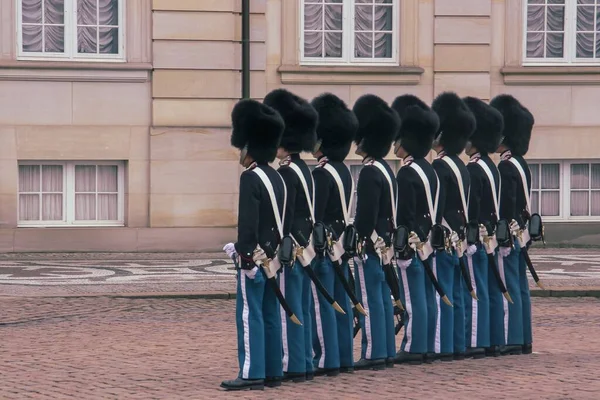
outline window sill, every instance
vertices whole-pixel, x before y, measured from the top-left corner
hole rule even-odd
[[[16,228],[47,228],[51,229],[56,228],[109,228],[122,227],[126,226],[122,223],[90,224],[38,224],[18,223]]]
[[[424,72],[424,69],[420,67],[407,67],[397,66],[391,67],[369,66],[309,66],[283,65],[278,68],[282,84],[330,84],[334,85],[353,84],[367,84],[376,85],[397,84],[416,85],[420,82],[421,76]]]
[[[0,61],[0,80],[21,81],[47,81],[70,82],[113,82],[140,83],[149,81],[152,64],[148,63],[125,63],[103,62],[81,62],[59,61]]]
[[[571,65],[567,66],[533,66],[505,67],[501,68],[500,72],[503,76],[505,85],[569,85],[592,84],[600,84],[600,66],[576,66]]]

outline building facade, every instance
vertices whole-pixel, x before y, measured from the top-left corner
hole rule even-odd
[[[223,243],[234,239],[238,202],[238,154],[229,144],[231,110],[241,95],[241,0],[0,0],[0,251],[191,251],[219,249]],[[410,92],[430,103],[437,94],[447,90],[488,100],[501,93],[515,94],[535,115],[536,125],[529,154],[534,180],[533,207],[545,217],[549,242],[600,244],[600,115],[595,108],[600,95],[600,4],[592,0],[250,0],[250,94],[260,100],[271,90],[282,86],[309,99],[327,91],[337,94],[351,105],[363,94],[374,93],[391,102],[396,96]],[[347,162],[356,176],[361,164],[355,155]],[[400,163],[390,156],[394,169]]]

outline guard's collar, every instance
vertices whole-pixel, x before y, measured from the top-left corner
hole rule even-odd
[[[500,157],[501,157],[502,160],[510,160],[508,159],[512,158],[512,154],[510,150],[505,150],[507,151],[502,152]]]
[[[407,155],[403,160],[403,168],[404,166],[408,166],[414,161],[414,157],[411,155]]]
[[[447,155],[446,151],[445,150],[441,150],[443,151],[440,151],[436,157],[436,159],[441,159]]]
[[[362,164],[365,165],[372,163],[372,162],[376,160],[374,158],[370,156],[366,156],[362,161]]]
[[[247,170],[252,170],[258,166],[257,162],[254,162],[250,164],[246,169]]]

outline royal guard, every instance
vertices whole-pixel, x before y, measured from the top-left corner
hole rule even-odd
[[[395,222],[397,187],[393,171],[383,158],[390,152],[392,142],[400,129],[401,121],[396,112],[390,108],[385,101],[374,95],[364,95],[358,99],[353,108],[360,125],[354,140],[357,146],[356,154],[363,157],[363,166],[357,182],[357,206],[354,224],[357,231],[360,250],[358,256],[354,258],[358,297],[366,310],[367,316],[360,315],[362,334],[361,358],[355,365],[355,369],[384,369],[386,365],[393,366],[396,353],[395,338],[394,313],[390,289],[386,281],[383,267],[391,265],[393,257],[392,235],[395,229]]]
[[[429,242],[429,234],[436,220],[438,189],[437,177],[432,166],[425,158],[431,150],[432,143],[439,126],[439,119],[436,113],[420,99],[412,95],[404,95],[395,99],[392,106],[402,120],[402,126],[395,138],[394,147],[394,154],[403,160],[403,164],[396,177],[398,189],[396,247],[396,259],[400,281],[401,296],[406,310],[404,322],[404,336],[400,350],[396,356],[396,363],[420,364],[425,360],[427,352],[435,352],[435,327],[437,320],[437,315],[435,298],[427,300],[428,294],[434,296],[431,278],[430,264],[432,252]]]
[[[469,240],[469,245],[475,244],[476,252],[467,254],[467,262],[477,300],[472,298],[469,293],[464,293],[466,314],[466,358],[483,358],[487,354],[493,356],[498,355],[499,346],[505,344],[504,331],[504,307],[507,299],[503,297],[502,281],[498,279],[499,274],[495,258],[497,243],[495,233],[499,215],[498,204],[500,177],[497,169],[489,154],[495,152],[502,140],[503,122],[502,115],[495,109],[479,99],[467,96],[464,101],[475,116],[476,128],[467,145],[465,150],[470,159],[467,165],[471,183],[468,201],[468,236],[475,238]],[[475,229],[474,235],[469,234]]]
[[[240,187],[237,242],[227,244],[223,250],[235,261],[237,271],[236,319],[238,344],[239,374],[236,379],[222,382],[221,386],[228,390],[261,389],[265,386],[281,386],[282,368],[281,353],[282,349],[280,307],[277,295],[279,291],[275,276],[277,269],[276,251],[283,235],[283,229],[286,189],[282,177],[268,164],[274,161],[284,128],[284,123],[279,113],[270,107],[253,100],[242,100],[236,104],[232,112],[233,130],[230,143],[240,150],[240,164],[247,169],[241,174]]]
[[[318,161],[318,165],[313,171],[315,186],[315,197],[314,210],[316,223],[327,230],[326,234],[339,239],[349,224],[349,210],[351,209],[354,195],[354,185],[350,171],[344,163],[358,128],[358,122],[354,114],[341,99],[329,92],[314,98],[311,103],[318,113],[319,119],[317,130],[317,143],[313,150],[313,155]],[[351,280],[347,257],[339,257],[339,265],[334,267],[330,249],[320,253],[315,265],[315,270],[326,290],[333,294],[334,300],[346,313],[336,312],[327,304],[323,296],[314,289],[314,332],[315,365],[320,373],[336,376],[339,372],[350,373],[354,371],[353,352],[353,320],[350,302],[340,279]],[[342,277],[340,277],[335,268],[341,268]]]
[[[433,144],[433,148],[438,154],[432,164],[437,174],[439,181],[438,223],[436,239],[435,259],[437,279],[452,303],[453,308],[439,301],[439,295],[435,299],[439,306],[438,331],[441,353],[440,358],[445,361],[464,358],[466,349],[465,339],[464,302],[463,297],[466,287],[463,283],[464,279],[470,284],[470,276],[465,268],[461,269],[461,265],[465,265],[462,257],[467,248],[465,238],[467,223],[467,201],[470,184],[469,174],[463,161],[459,158],[475,128],[475,118],[471,111],[457,94],[452,92],[446,92],[439,95],[432,103],[432,109],[439,115],[440,125]],[[473,291],[470,286],[468,292]]]
[[[534,123],[534,118],[530,111],[511,95],[502,94],[491,100],[490,105],[496,109],[503,115],[504,121],[503,140],[497,151],[502,156],[498,168],[502,182],[500,197],[500,218],[506,222],[510,232],[510,246],[501,247],[500,252],[502,257],[498,256],[498,264],[503,266],[507,290],[511,295],[513,302],[508,304],[507,315],[508,322],[506,344],[502,354],[511,354],[532,353],[531,303],[527,275],[526,252],[530,242],[527,226],[531,215],[531,210],[529,201],[531,190],[531,175],[528,164],[523,157],[527,153]]]
[[[305,242],[311,235],[314,221],[313,210],[314,187],[311,172],[305,161],[301,159],[300,152],[312,151],[316,142],[317,113],[308,102],[284,89],[276,89],[265,96],[263,103],[278,111],[284,120],[285,126],[277,155],[280,166],[278,170],[286,184],[287,196],[285,222],[283,228],[285,236],[291,236],[298,246],[306,246]],[[312,293],[310,280],[300,260],[296,259],[293,263],[283,266],[279,282],[281,291],[292,309],[301,315],[302,326],[295,325],[281,309],[284,380],[291,380],[295,382],[305,381],[307,373],[310,379],[313,372],[312,361]]]

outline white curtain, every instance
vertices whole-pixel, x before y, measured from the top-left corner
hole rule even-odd
[[[59,221],[63,219],[63,166],[59,165],[43,165],[42,170],[42,220],[47,221]]]
[[[87,220],[114,221],[118,219],[118,170],[117,166],[76,165],[75,170],[75,220]]]
[[[60,53],[64,52],[65,43],[64,24],[64,0],[22,0],[22,31],[23,51],[28,52],[56,52]]]
[[[43,220],[44,221],[59,221],[63,219],[63,167],[60,165],[43,165],[40,172],[40,165],[20,165],[19,170],[19,219],[29,221]],[[40,195],[41,197],[41,211],[40,208]]]
[[[597,11],[592,0],[591,5],[582,5],[578,4],[577,9],[577,17],[576,28],[577,32],[576,41],[576,54],[577,58],[592,58],[599,55],[600,51],[598,44],[600,39],[598,37],[595,44],[594,39],[594,32],[596,32],[596,17]],[[582,1],[578,1],[579,4]]]
[[[571,164],[571,216],[586,216],[590,215],[589,204],[589,196],[590,178],[589,173],[590,169],[589,164]]]
[[[37,165],[19,165],[19,220],[40,220],[40,198],[39,194],[22,194],[25,192],[40,192],[40,167]]]
[[[339,4],[305,4],[304,11],[304,30],[308,32],[304,32],[304,51],[306,57],[332,57],[337,58],[342,57],[342,47],[343,37],[342,32],[343,28],[342,24],[343,18],[343,6],[339,0]]]
[[[96,220],[96,165],[75,165],[75,220]]]
[[[116,166],[98,166],[98,220],[111,220],[113,221],[118,219],[118,171]]]
[[[564,54],[564,26],[565,12],[564,1],[551,0],[549,5],[529,4],[527,10],[527,57],[534,58],[562,58]]]
[[[392,29],[392,9],[391,5],[361,5],[355,6],[355,56],[362,58],[388,58],[392,56],[392,35],[389,33]]]
[[[90,53],[113,54],[118,53],[118,0],[77,0],[77,15],[78,23],[77,34],[78,44],[77,43],[78,53]]]

